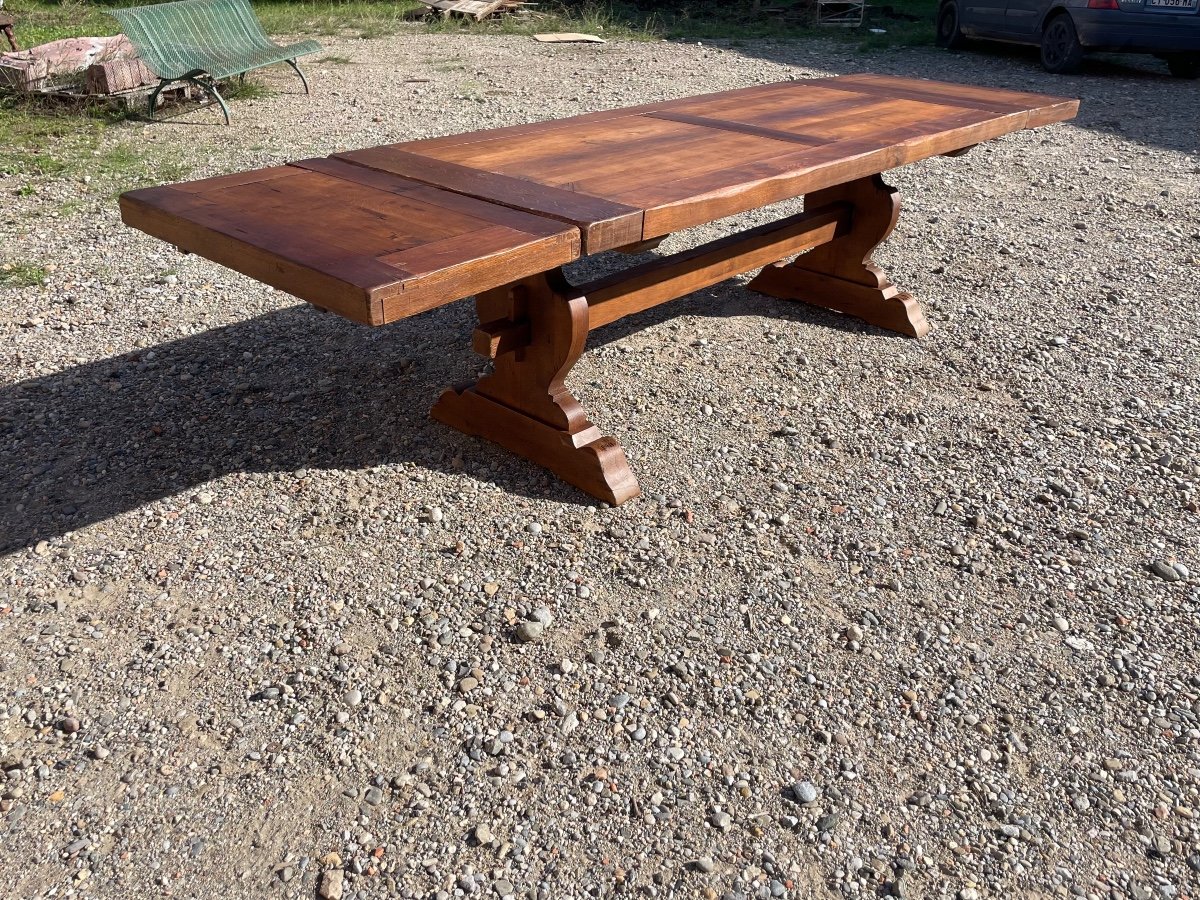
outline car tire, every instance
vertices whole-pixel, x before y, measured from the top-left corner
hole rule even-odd
[[[935,44],[939,47],[952,50],[959,49],[965,44],[966,40],[961,30],[957,3],[950,0],[950,2],[943,3],[939,9],[936,22]]]
[[[1173,76],[1183,79],[1193,79],[1200,78],[1200,55],[1192,54],[1175,54],[1167,57],[1166,61],[1170,72]]]
[[[1043,30],[1040,55],[1042,64],[1045,70],[1054,74],[1068,74],[1078,69],[1082,61],[1083,51],[1073,22],[1068,13],[1061,13],[1048,21]]]

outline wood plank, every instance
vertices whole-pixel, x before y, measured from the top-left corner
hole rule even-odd
[[[833,143],[760,163],[753,163],[704,176],[665,183],[613,197],[623,202],[643,204],[647,211],[643,231],[647,239],[869,175],[881,173],[895,167],[988,140],[1021,128],[1029,113],[1013,113],[930,135],[919,132],[900,135],[895,141],[880,136]]]
[[[176,184],[171,186],[172,190],[185,193],[202,194],[222,188],[271,180],[278,178],[294,176],[298,173],[286,165],[272,167],[229,174],[195,181]]]
[[[996,90],[913,79],[888,78],[879,76],[844,76],[827,82],[830,88],[859,94],[896,99],[916,100],[944,106],[957,106],[999,113],[1028,112],[1031,104],[1026,98],[1035,98],[1038,108],[1051,107],[1077,108],[1079,101],[1035,95],[1024,95]]]
[[[352,320],[375,325],[382,319],[382,305],[372,297],[372,291],[380,285],[397,281],[404,275],[391,267],[374,269],[367,264],[343,264],[335,257],[328,257],[320,246],[311,247],[314,253],[307,261],[282,259],[274,246],[268,247],[259,245],[259,235],[234,234],[220,224],[211,224],[196,217],[197,205],[173,204],[169,188],[153,188],[124,193],[119,200],[123,222],[177,246],[183,251],[199,255]],[[188,198],[187,193],[175,192],[180,198]]]
[[[440,259],[441,267],[436,252],[426,259],[415,258],[419,264],[432,266],[399,286],[399,291],[390,291],[382,295],[382,325],[512,281],[536,275],[577,259],[580,251],[578,230],[565,225],[561,233],[547,237],[530,237],[525,243],[515,243],[491,252],[464,249],[455,261],[445,257]]]
[[[638,208],[582,193],[488,171],[475,169],[433,158],[409,153],[398,148],[405,145],[394,145],[336,155],[332,158],[362,167],[395,174],[448,191],[573,225],[580,230],[582,253],[595,253],[641,240],[642,232],[642,211]]]
[[[765,127],[731,119],[726,120],[669,111],[646,113],[646,116],[715,129],[731,131],[788,142],[815,146],[825,143],[830,139],[807,134]]]
[[[535,274],[579,257],[579,229],[556,222],[394,178],[387,190],[296,166],[264,179],[246,178],[239,184],[220,179],[186,192],[169,187],[130,192],[121,198],[122,216],[128,224],[306,300],[357,321],[378,325],[464,297],[512,278]]]
[[[518,209],[476,199],[470,196],[430,187],[427,183],[330,157],[302,160],[289,165],[392,193],[408,195],[426,204],[443,208],[455,214],[470,216],[482,223],[503,225],[531,234],[558,234],[563,230],[560,222],[543,216],[527,213]]]
[[[779,91],[780,85],[776,83],[737,89],[696,97],[686,97],[635,106],[598,111],[562,119],[543,120],[522,124],[421,140],[391,145],[409,152],[430,155],[437,155],[434,151],[473,144],[507,141],[532,135],[540,135],[556,129],[571,130],[576,129],[582,124],[600,122],[640,115],[644,113],[713,98],[726,98],[730,100],[749,100]]]
[[[755,126],[785,133],[809,136],[815,145],[850,136],[859,137],[866,131],[886,131],[893,123],[899,110],[906,109],[908,118],[901,122],[906,125],[958,115],[987,117],[994,114],[907,101],[902,106],[889,98],[869,98],[848,94],[841,104],[825,103],[818,111],[806,105],[784,104],[764,108],[759,104],[748,105],[745,109],[713,111],[704,117]]]

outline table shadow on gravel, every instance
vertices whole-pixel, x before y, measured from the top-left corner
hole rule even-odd
[[[468,351],[470,304],[457,305],[383,329],[361,328],[303,305],[0,388],[0,552],[9,552],[148,504],[233,472],[268,472],[304,469],[358,469],[405,459],[425,468],[453,471],[451,461],[462,446],[427,416],[429,408],[444,385],[472,377],[479,364]],[[547,479],[529,467],[514,477],[499,476],[504,489],[535,494]]]
[[[468,348],[474,305],[465,301],[379,329],[367,329],[300,306],[0,388],[0,553],[10,553],[183,492],[233,472],[279,472],[306,469],[356,470],[396,462],[491,482],[507,493],[568,503],[595,502],[542,469],[488,443],[462,435],[430,419],[429,409],[444,386],[472,380],[483,364]],[[830,311],[753,294],[733,280],[616,322],[589,335],[588,347],[595,349],[685,314],[717,318],[752,315],[907,340]],[[636,430],[618,436],[637,446]]]

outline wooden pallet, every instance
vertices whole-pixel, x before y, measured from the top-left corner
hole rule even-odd
[[[453,14],[472,18],[479,21],[498,12],[510,12],[528,4],[514,0],[419,0],[425,5],[440,12],[444,18],[448,18]]]

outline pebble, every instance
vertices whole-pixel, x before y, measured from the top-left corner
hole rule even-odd
[[[1180,580],[1180,574],[1174,567],[1167,563],[1160,560],[1155,560],[1149,564],[1149,569],[1151,573],[1164,580],[1170,582],[1174,582]]]
[[[321,877],[319,892],[319,896],[325,900],[341,900],[343,893],[343,887],[344,871],[335,869],[324,872]]]
[[[539,642],[544,636],[545,627],[541,621],[527,621],[519,624],[516,628],[514,632],[517,641],[521,643],[530,643]]]
[[[801,781],[793,784],[792,791],[795,798],[799,803],[806,804],[814,803],[819,798],[819,790],[816,785],[808,781]]]

